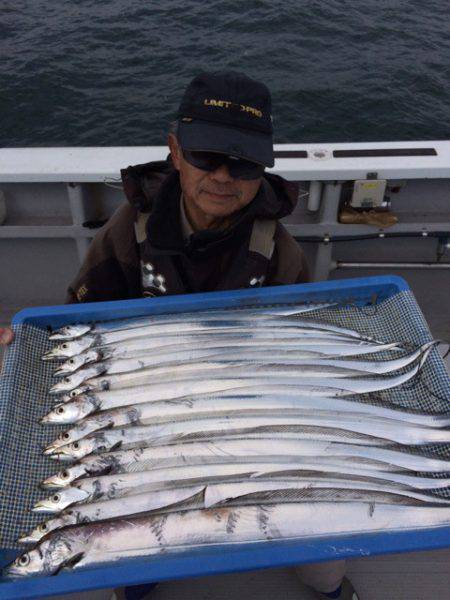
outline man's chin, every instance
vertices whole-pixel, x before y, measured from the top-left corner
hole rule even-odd
[[[226,217],[239,210],[238,203],[234,202],[232,196],[226,200],[223,199],[215,200],[211,198],[207,202],[203,201],[200,206],[201,209],[205,214],[216,217]]]

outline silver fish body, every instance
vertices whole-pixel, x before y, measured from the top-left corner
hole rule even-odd
[[[338,336],[342,338],[378,342],[374,338],[362,335],[355,331],[325,323],[316,323],[310,320],[300,319],[293,319],[273,318],[269,320],[252,320],[247,324],[231,317],[229,320],[186,322],[155,324],[134,329],[113,331],[94,334],[88,334],[73,340],[64,342],[43,355],[44,360],[53,359],[59,357],[70,357],[90,348],[113,344],[140,337],[157,336],[175,336],[173,343],[177,343],[177,339],[188,334],[191,335],[216,334],[222,330],[223,333],[248,334],[254,334],[256,329],[267,331],[273,330],[274,335],[278,335],[283,331],[290,330],[299,334],[309,334],[330,336]]]
[[[88,335],[84,337],[59,344],[43,355],[43,360],[62,360],[75,357],[90,351],[100,351],[105,355],[117,352],[155,351],[158,347],[160,351],[177,354],[183,350],[187,351],[197,343],[226,346],[235,345],[250,345],[254,346],[256,341],[269,344],[272,338],[298,344],[338,344],[378,345],[382,342],[372,341],[350,337],[333,332],[295,327],[269,327],[262,329],[255,329],[251,327],[238,327],[231,328],[215,328],[211,330],[202,330],[187,332],[174,331],[157,335],[144,335],[116,340],[99,335]]]
[[[152,366],[152,357],[144,357],[111,361],[107,361],[86,367],[66,377],[53,386],[50,390],[51,394],[69,391],[93,377],[102,375],[137,372],[146,370],[149,378],[149,383],[163,381],[168,377],[178,380],[189,378],[226,377],[230,369],[234,376],[245,378],[261,376],[294,377],[341,377],[362,376],[364,371],[352,368],[349,360],[346,367],[318,363],[315,365],[311,364],[311,360],[296,360],[288,362],[278,363],[269,357],[246,361],[236,361],[232,360],[218,361],[211,360],[191,363],[156,367]]]
[[[415,489],[433,489],[450,487],[450,478],[420,477],[389,461],[393,460],[389,454],[376,455],[379,460],[367,458],[370,454],[370,447],[365,446],[365,454],[356,456],[340,443],[336,452],[337,456],[333,455],[333,445],[325,444],[318,441],[302,441],[291,439],[266,438],[268,439],[228,439],[209,442],[193,442],[163,446],[137,448],[88,456],[43,481],[40,487],[52,489],[66,487],[78,479],[116,473],[136,472],[161,468],[189,465],[212,464],[232,462],[236,464],[264,462],[297,462],[296,470],[347,474],[375,478],[402,484]],[[449,467],[448,461],[441,468]]]
[[[200,413],[213,412],[219,415],[221,412],[258,410],[263,408],[298,409],[319,411],[333,411],[364,414],[375,417],[397,420],[407,423],[412,423],[426,427],[437,427],[441,428],[450,426],[450,417],[446,414],[429,415],[407,411],[401,407],[391,408],[329,396],[314,396],[304,393],[295,386],[272,386],[268,385],[256,390],[240,388],[219,392],[212,395],[196,395],[167,400],[148,402],[145,394],[123,393],[112,396],[104,392],[81,395],[67,403],[58,405],[40,421],[44,423],[67,424],[78,422],[98,410],[107,411],[113,409],[129,407],[137,411],[145,404],[148,417],[152,409],[155,421],[162,421],[172,417],[178,417],[182,414],[195,415]],[[98,418],[103,419],[101,413]],[[152,403],[153,409],[149,408]]]
[[[215,437],[258,428],[280,428],[300,425],[304,426],[340,429],[405,445],[420,445],[434,443],[450,443],[450,429],[430,428],[408,423],[365,415],[332,411],[309,411],[293,406],[282,408],[276,405],[269,405],[266,409],[255,406],[246,413],[238,410],[234,413],[231,407],[227,411],[225,402],[223,410],[216,414],[211,404],[205,411],[187,415],[182,408],[178,415],[167,416],[166,420],[159,422],[158,416],[154,409],[154,403],[150,403],[122,408],[89,417],[63,433],[46,448],[50,451],[82,439],[86,436],[98,430],[135,424],[149,426],[149,442],[164,440],[167,444],[172,440],[177,441],[191,435],[200,438]]]
[[[288,461],[288,462],[228,463],[223,463],[192,465],[185,465],[180,467],[162,468],[146,471],[107,475],[79,480],[71,485],[54,492],[50,497],[38,501],[33,508],[33,512],[54,513],[60,512],[72,504],[94,502],[103,499],[109,499],[169,488],[197,485],[215,481],[238,481],[261,474],[280,474],[295,471],[297,466],[301,466],[301,462]]]
[[[287,317],[294,318],[300,314],[333,306],[335,303],[312,303],[303,305],[263,308],[213,309],[206,311],[200,311],[143,316],[103,322],[95,324],[83,324],[64,326],[55,331],[49,336],[49,340],[65,340],[77,338],[89,332],[101,333],[111,331],[133,329],[149,325],[179,322],[218,320],[229,319],[232,315],[233,319],[270,319],[274,317]]]
[[[378,447],[364,446],[362,439],[360,445],[352,443],[334,443],[330,441],[320,442],[314,441],[310,438],[301,440],[303,447],[302,456],[354,457],[365,458],[379,461],[406,469],[422,472],[445,472],[450,471],[450,461],[409,453],[405,451],[393,450]],[[135,427],[101,431],[93,433],[83,439],[53,450],[50,456],[58,460],[73,461],[84,457],[92,453],[106,452],[119,449],[124,450],[150,446],[148,426]],[[277,433],[260,431],[254,431],[253,435],[246,431],[245,436],[250,441],[255,440],[261,442],[261,439],[275,439],[279,436],[283,440],[289,439],[298,441],[299,433],[296,431],[290,434],[282,432]],[[340,432],[341,440],[352,440],[352,433]],[[377,442],[377,438],[372,438]]]
[[[125,502],[122,498],[118,498],[85,504],[74,505],[67,510],[41,524],[28,534],[19,539],[19,543],[36,543],[52,531],[65,527],[82,523],[86,523],[109,519],[146,512],[160,510],[175,505],[173,510],[179,510],[180,504],[184,504],[204,491],[205,485],[162,490],[128,496]],[[198,508],[203,507],[203,497],[201,502],[197,502]]]
[[[313,365],[299,369],[294,365],[272,365],[268,364],[255,366],[250,370],[245,367],[233,369],[233,377],[239,377],[242,381],[264,379],[277,383],[276,379],[288,378],[291,385],[299,384],[301,386],[322,386],[326,388],[339,388],[347,392],[364,393],[386,389],[400,385],[408,381],[418,373],[432,349],[431,344],[422,353],[415,366],[408,371],[399,375],[377,379],[372,379],[357,371],[335,367]],[[163,368],[152,368],[137,374],[134,373],[108,376],[101,379],[100,387],[111,389],[119,385],[127,387],[137,382],[141,384],[160,383],[161,378],[167,378],[167,371]],[[78,374],[82,371],[78,371],[52,387],[49,393],[54,394],[73,389],[80,384]],[[225,369],[222,367],[223,376],[218,374],[219,370],[214,375],[214,382],[226,379]],[[171,376],[174,386],[182,380],[175,377],[172,372]],[[208,393],[208,388],[196,393]],[[194,392],[187,391],[182,395],[189,395]],[[353,375],[358,375],[357,379],[349,379]],[[89,384],[89,380],[84,380],[83,385]],[[210,383],[201,381],[202,384],[208,385]],[[178,397],[175,392],[171,397]],[[193,374],[190,380],[195,379]],[[321,393],[330,394],[325,391]]]
[[[55,376],[61,376],[70,374],[88,365],[102,361],[136,358],[149,355],[153,358],[152,365],[157,366],[179,362],[184,363],[206,358],[227,360],[230,356],[233,360],[250,360],[270,356],[276,361],[288,359],[320,358],[354,356],[390,351],[399,351],[400,347],[396,343],[384,344],[376,344],[331,338],[308,337],[301,341],[287,337],[277,339],[271,334],[264,337],[260,336],[257,344],[250,343],[242,337],[225,336],[215,340],[197,340],[201,347],[193,347],[191,339],[190,343],[173,346],[166,346],[156,352],[154,347],[148,348],[141,339],[133,340],[127,344],[116,346],[108,346],[90,349],[67,360],[55,371]],[[287,341],[289,349],[285,349]]]
[[[121,497],[82,505],[76,505],[41,524],[26,536],[22,537],[18,542],[25,543],[35,543],[54,530],[73,525],[129,516],[152,511],[169,512],[191,508],[210,508],[217,505],[234,501],[234,505],[269,503],[291,502],[311,498],[309,494],[312,490],[322,490],[324,495],[317,494],[316,498],[320,500],[326,497],[326,492],[334,493],[339,501],[347,501],[353,498],[352,492],[356,490],[368,492],[368,496],[374,497],[373,492],[377,492],[376,501],[393,504],[413,501],[438,505],[450,505],[450,500],[433,495],[414,491],[405,486],[380,480],[366,479],[362,477],[352,478],[333,477],[327,474],[316,477],[312,473],[307,476],[287,477],[259,477],[255,479],[239,482],[216,483],[135,494],[126,497],[125,502]]]
[[[272,348],[264,352],[260,351],[246,352],[236,347],[233,352],[218,353],[211,356],[204,356],[210,360],[184,360],[182,364],[170,363],[166,365],[162,364],[159,368],[163,368],[178,375],[182,373],[200,372],[204,369],[227,368],[242,367],[263,364],[296,365],[309,367],[314,364],[312,359],[315,359],[318,366],[377,374],[385,374],[405,367],[415,361],[428,348],[436,343],[431,341],[410,354],[399,359],[380,361],[345,360],[332,357],[324,357],[321,353],[301,352],[297,353],[277,350]],[[128,358],[104,360],[96,364],[77,370],[72,376],[72,380],[75,387],[87,379],[103,374],[114,374],[131,372],[151,367],[157,368],[154,357],[150,354],[141,354],[133,358]],[[58,369],[54,375],[63,375],[66,369]]]
[[[387,438],[396,436],[397,430],[387,424],[382,430],[382,434],[389,437],[376,437],[370,433],[363,433],[357,430],[374,428],[376,423],[362,424],[360,419],[347,419],[338,423],[331,417],[289,413],[285,416],[273,415],[273,411],[248,415],[231,415],[219,418],[208,418],[157,423],[142,421],[137,426],[134,422],[131,427],[127,415],[119,421],[127,420],[125,430],[119,427],[98,429],[90,433],[75,429],[65,432],[45,448],[44,453],[54,459],[67,460],[69,456],[83,456],[86,451],[106,451],[110,449],[109,444],[113,443],[112,447],[131,448],[143,446],[154,446],[178,443],[186,441],[206,441],[218,439],[247,437],[251,439],[278,437],[284,439],[311,440],[353,443],[374,446],[388,446],[394,441]],[[88,426],[95,427],[97,423],[91,422]],[[107,437],[100,434],[110,432]]]
[[[302,456],[302,466],[304,470],[328,470],[332,472],[339,470],[353,475],[353,470],[368,472],[379,471],[389,472],[393,470],[400,471],[401,467],[363,457],[347,456],[336,457],[323,455],[328,446],[317,440],[301,440],[295,439],[262,437],[262,439],[226,439],[207,442],[190,442],[179,444],[135,448],[85,456],[76,463],[47,478],[42,483],[40,487],[54,489],[65,487],[80,478],[115,473],[134,472],[159,468],[198,464],[210,464],[233,461],[237,463],[275,461],[298,461],[298,457]],[[409,485],[423,489],[434,487],[446,487],[450,485],[448,480],[413,477]],[[313,455],[316,448],[317,456]]]
[[[282,476],[273,478],[263,475],[249,481],[208,484],[204,491],[204,509],[233,500],[241,500],[246,499],[252,504],[262,502],[282,502],[300,499],[298,495],[291,493],[297,491],[307,491],[315,489],[332,490],[359,490],[369,492],[383,492],[383,502],[390,503],[405,503],[409,500],[438,505],[450,505],[450,498],[443,498],[430,494],[414,491],[402,485],[362,478],[351,478],[333,477],[328,474],[318,479],[312,476],[292,478]],[[345,493],[340,499],[346,500]],[[377,501],[381,501],[379,496]]]
[[[37,575],[50,575],[58,571],[62,565],[71,563],[72,567],[84,567],[130,557],[147,556],[171,549],[201,546],[207,544],[222,544],[242,542],[258,542],[276,539],[292,539],[328,535],[427,528],[449,525],[450,519],[450,508],[443,507],[387,505],[361,502],[335,503],[331,502],[315,503],[299,503],[232,507],[187,511],[148,517],[132,517],[122,520],[87,525],[55,532],[34,549],[20,556],[5,571],[5,576],[14,577]],[[325,518],[333,514],[333,519]]]

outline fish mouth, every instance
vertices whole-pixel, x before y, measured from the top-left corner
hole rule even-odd
[[[49,390],[49,394],[54,395],[59,394],[63,392],[69,392],[76,387],[76,384],[68,382],[61,382],[61,381],[53,385]]]
[[[70,442],[66,442],[57,439],[46,447],[43,452],[45,456],[51,455],[60,450],[60,448]]]
[[[49,340],[61,341],[66,340],[76,339],[84,335],[93,329],[91,325],[78,325],[76,326],[66,326],[61,328],[57,330],[49,336]]]
[[[43,489],[60,489],[70,484],[72,482],[70,482],[63,484],[61,480],[54,476],[48,477],[50,478],[45,479],[41,482],[40,487]]]
[[[73,462],[75,459],[75,457],[59,450],[58,452],[58,450],[53,453],[49,453],[47,454],[44,452],[50,459],[55,460],[67,462]]]
[[[48,361],[62,359],[66,358],[59,353],[59,352],[54,349],[48,351],[42,356],[42,360],[44,361]]]
[[[32,534],[25,535],[17,539],[17,542],[21,544],[33,544],[39,542],[42,536],[41,537],[35,536],[31,533]]]
[[[42,417],[39,421],[40,424],[65,424],[65,423],[58,420],[57,415],[56,416],[54,411],[51,411],[46,415]]]
[[[56,370],[53,374],[54,377],[57,377],[69,374],[74,372],[76,369],[65,366],[62,366]]]
[[[43,501],[39,501],[32,507],[31,511],[34,513],[43,513],[47,514],[50,513],[50,514],[54,513],[56,509],[50,508],[47,504],[45,500]]]
[[[28,576],[29,574],[23,570],[18,567],[12,565],[10,566],[5,568],[3,571],[5,578],[23,578]]]

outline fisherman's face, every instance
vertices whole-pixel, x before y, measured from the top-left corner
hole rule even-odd
[[[246,206],[253,200],[261,185],[262,177],[253,180],[245,180],[233,178],[230,174],[227,165],[222,165],[214,171],[205,171],[195,167],[186,161],[175,137],[170,133],[169,142],[173,163],[180,175],[180,182],[187,210],[191,216],[197,214],[205,216],[213,227],[217,220],[225,219]]]

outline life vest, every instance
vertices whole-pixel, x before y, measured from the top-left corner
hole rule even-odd
[[[221,274],[218,283],[213,291],[261,287],[264,283],[275,246],[274,238],[277,224],[277,219],[255,219],[248,244],[239,248],[231,266],[226,272]],[[153,251],[147,237],[147,223],[150,213],[138,211],[135,223],[135,234],[140,256],[142,290],[145,297],[182,294],[188,292],[171,255],[157,254]]]

